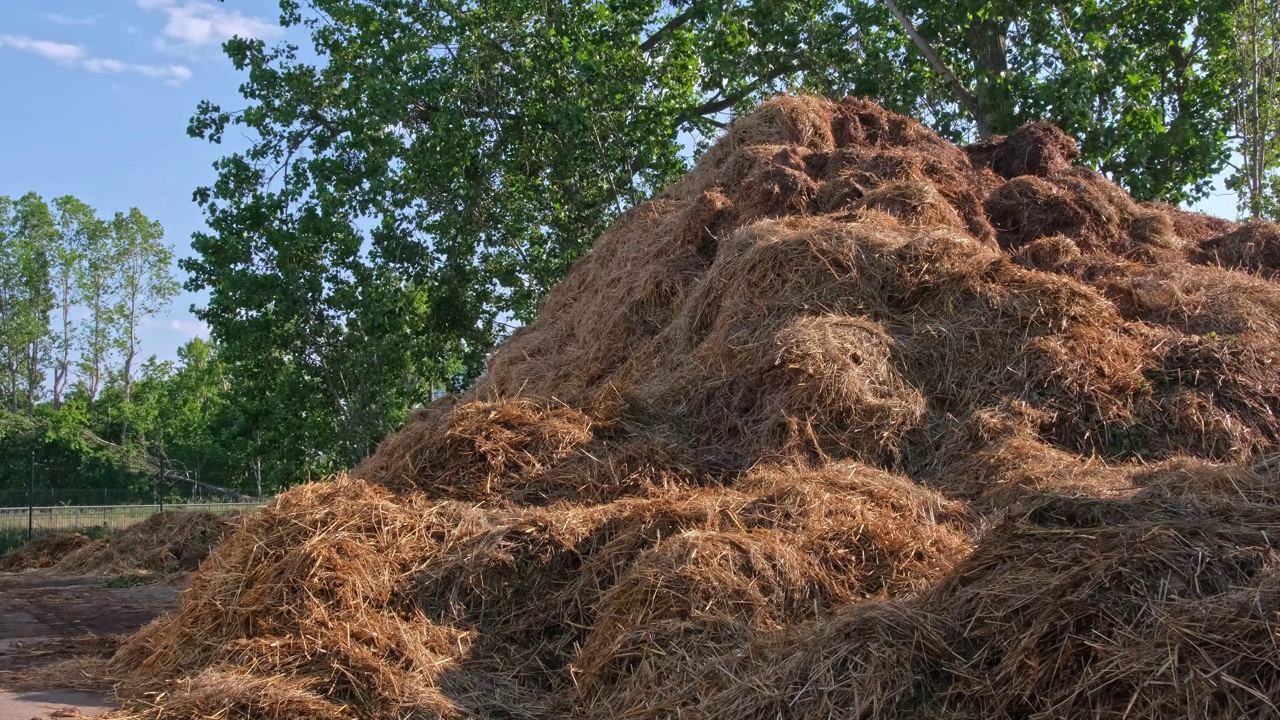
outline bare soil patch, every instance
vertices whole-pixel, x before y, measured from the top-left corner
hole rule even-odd
[[[175,606],[180,587],[170,582],[113,588],[101,577],[87,577],[0,573],[0,720],[24,720],[65,715],[68,707],[84,712],[102,711],[116,704],[101,678],[83,674],[94,660],[105,662],[126,636]]]

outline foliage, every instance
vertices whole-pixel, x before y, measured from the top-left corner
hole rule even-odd
[[[138,365],[138,327],[144,319],[164,309],[178,289],[172,275],[172,256],[161,226],[135,208],[106,222],[84,202],[69,196],[57,198],[51,207],[34,193],[15,200],[0,196],[0,408],[0,504],[26,501],[31,485],[49,502],[151,499],[158,490],[156,476],[187,476],[209,484],[257,487],[256,472],[250,485],[250,464],[228,452],[236,443],[227,372],[214,347],[197,338],[181,349],[177,363],[159,363],[152,359]]]
[[[92,405],[84,388],[73,390],[57,408],[50,401],[37,404],[31,412],[0,411],[0,505],[25,503],[30,482],[44,502],[101,503],[154,502],[158,493],[180,497],[193,491],[176,478],[183,477],[256,495],[258,486],[252,451],[237,434],[237,414],[242,411],[231,404],[231,385],[215,346],[197,337],[180,348],[177,362],[158,362],[153,358],[141,365],[130,396],[125,395],[122,374],[113,372]],[[310,469],[294,460],[266,478],[261,490],[268,493],[294,483]],[[171,476],[163,483],[157,482],[161,471]]]
[[[124,397],[129,398],[132,388],[134,363],[138,354],[137,330],[142,319],[162,310],[180,289],[172,274],[172,252],[163,242],[164,232],[160,223],[152,221],[134,207],[128,214],[118,212],[110,224],[114,258],[119,269],[119,294],[113,313],[122,320],[116,330],[114,341],[115,348],[123,357],[122,379]]]
[[[1112,177],[1138,199],[1163,199],[1175,203],[1202,196],[1228,155],[1227,120],[1233,79],[1212,61],[1227,51],[1232,42],[1229,18],[1235,0],[1110,0],[1072,4],[967,0],[960,2],[911,1],[921,34],[930,41],[964,84],[971,88],[992,131],[1007,134],[1028,119],[1049,118],[1081,141],[1081,159]]]
[[[1240,138],[1239,163],[1226,184],[1240,195],[1240,212],[1250,217],[1280,220],[1280,4],[1255,0],[1241,0],[1232,17],[1236,51],[1227,57],[1230,63],[1227,71],[1237,73],[1240,80],[1235,99],[1234,126]]]
[[[130,494],[149,493],[148,478],[132,470],[124,459],[108,445],[90,440],[88,425],[77,421],[89,418],[69,403],[62,411],[54,412],[41,405],[34,414],[0,411],[0,493],[4,504],[25,504],[28,489],[32,484],[40,498],[62,498],[68,501],[100,502],[102,496],[97,491],[108,490],[114,493],[123,490]]]
[[[44,201],[32,192],[15,201],[0,196],[0,372],[0,391],[12,411],[34,404],[35,394],[44,381],[43,362],[47,354],[48,314],[52,304],[52,294],[49,284],[49,253],[54,241],[53,220]]]

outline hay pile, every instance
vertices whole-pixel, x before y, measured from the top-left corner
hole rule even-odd
[[[56,533],[40,536],[23,545],[13,549],[0,556],[0,572],[18,572],[26,570],[49,568],[70,553],[92,543],[91,539],[81,533]]]
[[[72,575],[119,575],[129,573],[175,573],[195,570],[219,542],[233,531],[242,521],[238,514],[216,514],[205,511],[171,511],[157,513],[108,537],[92,541],[77,533],[48,536],[47,541],[59,543],[59,551],[51,554],[46,564],[25,566],[48,568],[50,573]],[[47,540],[42,538],[12,552],[25,553],[26,549]]]
[[[348,478],[296,488],[244,523],[195,575],[176,612],[132,637],[111,662],[129,718],[817,718],[1276,717],[1280,685],[1280,492],[1274,456],[1280,431],[1280,289],[1273,280],[1276,228],[1234,224],[1132,199],[1101,176],[1074,165],[1075,142],[1042,122],[991,144],[961,149],[867,101],[780,97],[739,121],[685,179],[623,216],[546,300],[537,321],[507,342],[476,389],[427,407]]]

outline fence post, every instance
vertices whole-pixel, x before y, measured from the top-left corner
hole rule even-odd
[[[33,538],[34,493],[35,471],[35,452],[33,449],[32,454],[30,472],[29,491],[28,534],[27,541],[30,542]]]

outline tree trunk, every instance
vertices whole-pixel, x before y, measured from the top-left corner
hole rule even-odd
[[[100,281],[95,290],[93,317],[93,331],[90,343],[90,347],[92,367],[89,390],[89,404],[91,411],[95,405],[102,378],[102,366],[104,350],[102,307],[102,294],[103,290]]]
[[[921,36],[912,22],[898,7],[894,0],[885,0],[886,5],[934,70],[943,76],[951,86],[959,103],[967,110],[974,120],[979,138],[984,141],[991,139],[992,133],[989,125],[987,113],[982,107],[978,98],[973,95],[942,60],[932,46]]]
[[[62,297],[62,356],[57,360],[54,372],[53,395],[54,410],[59,410],[62,406],[64,393],[69,381],[69,371],[71,338],[69,317],[71,305],[70,274],[63,280]]]
[[[133,381],[133,366],[137,352],[137,337],[139,294],[139,289],[136,284],[130,289],[128,316],[128,351],[125,359],[124,372],[124,397],[126,402],[130,400]]]
[[[27,398],[27,408],[29,412],[34,412],[34,407],[40,388],[39,366],[42,346],[41,341],[38,337],[30,343],[28,357]]]
[[[1003,84],[1004,74],[1008,71],[1007,48],[1007,38],[1010,21],[1001,19],[976,21],[966,32],[966,40],[976,72],[975,96],[977,105],[982,115],[980,127],[985,127],[989,138],[991,134],[1012,132],[1015,128],[1011,127],[1010,111],[1013,103]]]

